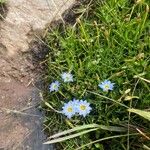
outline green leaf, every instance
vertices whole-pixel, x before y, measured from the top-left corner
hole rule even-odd
[[[95,144],[94,144],[96,148],[98,148],[100,150],[104,150],[104,148],[102,144],[98,143],[97,143]]]
[[[141,116],[150,121],[150,112],[136,109],[128,109],[129,112],[135,113]]]

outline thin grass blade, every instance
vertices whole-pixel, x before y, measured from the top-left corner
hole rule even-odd
[[[100,126],[98,127],[104,130],[112,131],[119,132],[123,132],[127,131],[127,129],[123,127],[113,126],[112,126],[98,125]]]
[[[73,134],[65,137],[63,137],[56,139],[48,141],[42,144],[52,144],[65,141],[66,140],[74,138],[88,133],[94,131],[98,129],[99,128],[95,128],[93,129],[92,129],[80,132],[80,133]]]
[[[125,134],[123,135],[119,135],[111,136],[99,139],[86,144],[81,146],[82,147],[78,147],[78,148],[74,150],[79,150],[84,148],[85,147],[90,146],[92,144],[96,143],[107,140],[116,138],[127,137],[128,135],[129,134]],[[130,134],[130,136],[133,135],[131,136],[135,135],[139,135],[135,133],[136,134]]]
[[[84,125],[75,127],[71,129],[67,130],[64,131],[56,134],[49,137],[51,139],[52,138],[56,138],[64,135],[69,134],[73,132],[86,129],[93,128],[97,128],[100,126],[96,124],[90,124],[88,125]]]

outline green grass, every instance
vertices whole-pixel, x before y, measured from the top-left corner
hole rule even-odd
[[[6,0],[0,0],[0,5],[6,3]]]
[[[6,2],[7,4],[6,0],[0,0],[0,21],[4,19],[6,15],[7,11]]]
[[[54,109],[50,109],[45,105],[43,103],[43,108],[47,111],[44,124],[46,132],[51,134],[81,125],[94,123],[109,126],[122,126],[126,128],[126,136],[122,136],[122,132],[119,133],[102,130],[97,130],[82,136],[60,143],[58,149],[69,150],[73,150],[83,145],[102,138],[106,138],[106,140],[92,144],[88,147],[85,147],[85,150],[104,150],[133,150],[137,149],[142,150],[144,144],[150,147],[150,141],[141,134],[135,129],[137,128],[149,137],[150,131],[150,122],[136,115],[128,112],[126,108],[133,108],[145,110],[150,108],[150,85],[149,81],[150,77],[150,24],[149,7],[150,3],[148,0],[137,3],[133,1],[119,0],[110,0],[102,3],[102,0],[92,1],[89,7],[81,6],[80,11],[87,9],[85,13],[77,21],[76,25],[73,27],[70,25],[61,25],[54,28],[47,34],[46,41],[49,48],[49,53],[47,57],[47,70],[45,80],[47,84],[47,91],[44,92],[45,101],[49,103]],[[85,99],[91,103],[92,111],[88,116],[84,118],[76,116],[69,120],[63,115],[53,110],[55,109],[60,111],[64,103],[74,98]],[[113,91],[109,92],[103,92],[97,85],[104,80],[108,79],[115,83],[115,87]],[[60,75],[63,72],[71,72],[74,77],[74,82],[68,84],[62,83]],[[59,92],[50,93],[48,90],[48,85],[55,80],[59,80],[61,83],[61,87]],[[139,133],[138,135],[129,135],[133,133]],[[107,137],[110,137],[114,135],[114,138],[107,139]],[[116,139],[115,136],[119,136]]]

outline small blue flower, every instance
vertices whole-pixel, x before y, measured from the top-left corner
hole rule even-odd
[[[72,103],[73,103],[75,107],[77,107],[79,103],[79,100],[74,98],[72,101]]]
[[[90,106],[90,102],[89,104],[86,100],[80,100],[78,103],[77,112],[78,112],[80,116],[81,114],[84,118],[87,114],[89,114],[92,109]]]
[[[76,111],[76,107],[74,107],[74,103],[71,101],[69,102],[64,104],[64,107],[63,105],[62,110],[63,108],[62,113],[67,116],[67,118],[71,119],[71,117],[73,117],[75,115]]]
[[[59,90],[60,83],[58,82],[60,81],[55,81],[51,83],[49,87],[50,92],[57,91]]]
[[[61,74],[61,76],[64,82],[73,82],[73,75],[69,73],[64,72],[64,73]]]
[[[116,83],[110,83],[112,82],[108,80],[104,80],[106,81],[102,82],[98,85],[103,91],[108,92],[108,90],[111,90],[112,91],[114,87],[114,84]]]

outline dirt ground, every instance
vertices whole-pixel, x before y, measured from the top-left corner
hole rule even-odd
[[[45,136],[42,132],[41,121],[42,123],[42,115],[37,108],[38,105],[41,100],[40,89],[38,85],[36,84],[39,80],[39,75],[40,65],[33,62],[33,57],[31,51],[38,52],[38,46],[34,46],[30,48],[31,41],[39,39],[39,38],[44,32],[45,27],[49,24],[54,20],[58,19],[62,19],[61,14],[73,4],[75,0],[7,0],[7,14],[0,22],[0,150],[43,150],[54,149],[50,146],[43,146],[42,142],[45,138]]]

